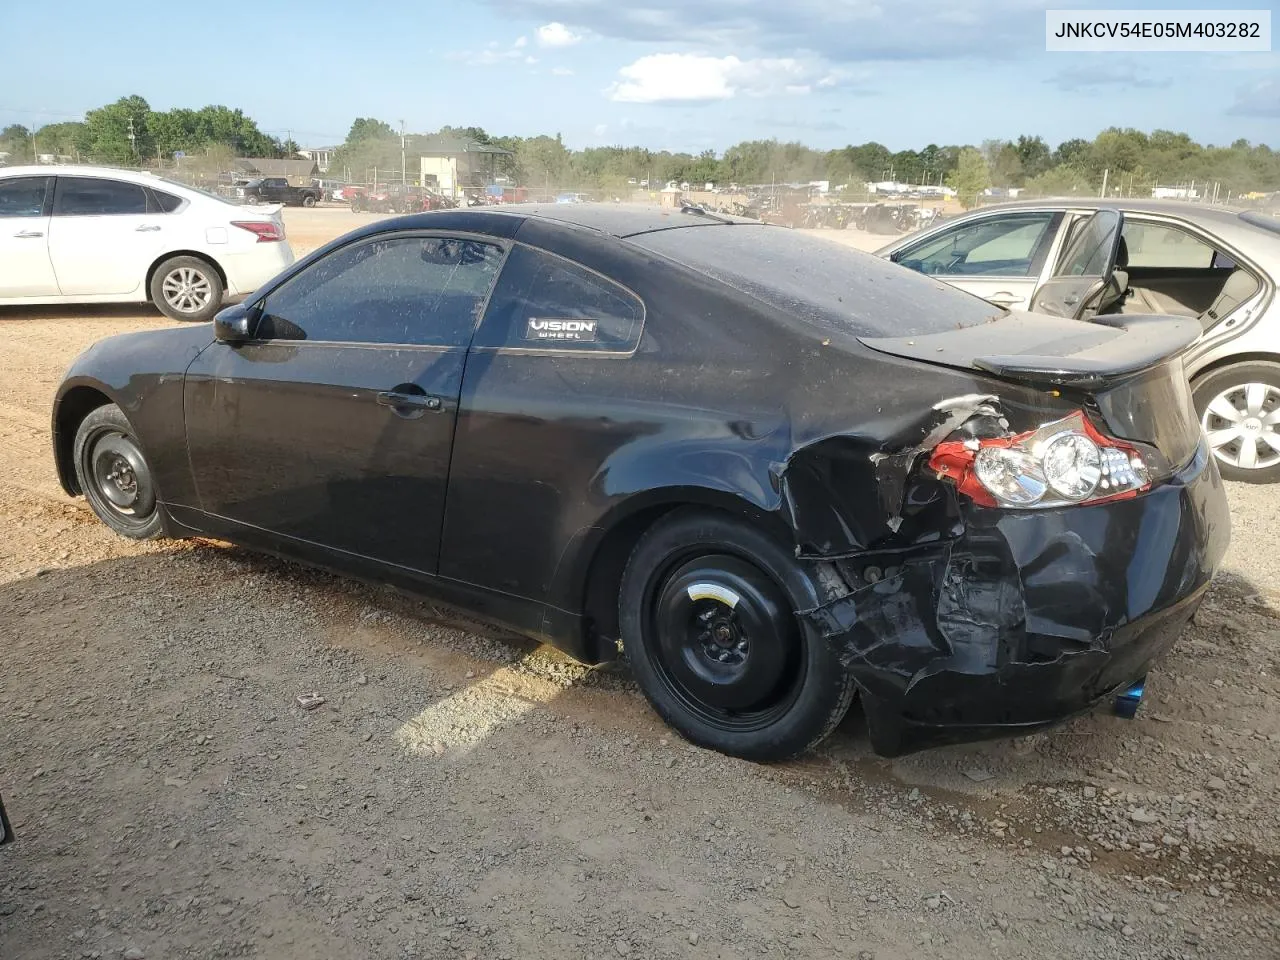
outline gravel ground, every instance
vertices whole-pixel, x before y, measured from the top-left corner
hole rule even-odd
[[[546,649],[483,627],[442,608],[207,541],[136,544],[116,538],[56,487],[46,435],[50,396],[70,357],[98,337],[166,322],[138,309],[0,310],[0,440],[10,452],[0,480],[0,783],[20,840],[0,854],[0,958],[425,957],[461,958],[774,957],[1274,958],[1280,955],[1280,683],[1280,490],[1231,486],[1235,539],[1226,567],[1182,642],[1150,678],[1148,700],[1133,722],[1100,712],[1031,738],[940,750],[888,762],[871,755],[856,708],[823,750],[790,764],[764,768],[690,747],[659,723],[622,669],[587,670]],[[300,252],[363,218],[325,210],[290,212],[290,236]],[[295,699],[314,691],[326,702],[308,712]]]

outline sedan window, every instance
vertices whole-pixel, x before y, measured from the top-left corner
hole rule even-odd
[[[54,216],[139,215],[147,213],[146,191],[140,185],[99,178],[61,177],[57,178],[53,212]]]
[[[263,304],[257,338],[359,343],[464,346],[470,342],[478,317],[502,262],[503,250],[496,245],[465,239],[416,236],[374,237],[348,245],[319,260],[270,293]]]
[[[0,218],[25,217],[41,217],[43,210],[49,177],[18,177],[0,181]]]
[[[1036,255],[1044,249],[1044,242],[1052,236],[1050,229],[1055,222],[1055,215],[1049,211],[987,218],[955,226],[900,252],[894,259],[902,265],[931,275],[963,277],[968,276],[1028,277],[1038,273],[1042,259]]]
[[[479,347],[506,347],[531,349],[570,349],[588,352],[630,352],[638,345],[645,311],[639,298],[621,286],[570,261],[525,245],[517,245],[510,255],[475,343]]]

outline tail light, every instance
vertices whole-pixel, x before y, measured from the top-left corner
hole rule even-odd
[[[1010,437],[950,439],[938,445],[930,455],[929,466],[939,477],[953,481],[959,491],[980,505],[1025,508],[1042,508],[1110,501],[1134,497],[1167,471],[1158,451],[1103,435],[1080,411],[1065,418],[1044,425],[1035,430]]]
[[[281,225],[273,221],[233,221],[232,225],[256,235],[258,243],[269,242],[279,242],[285,239],[284,229]]]

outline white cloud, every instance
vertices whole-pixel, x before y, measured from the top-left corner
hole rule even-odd
[[[583,38],[581,34],[572,31],[562,23],[554,21],[537,28],[536,33],[537,42],[543,47],[566,47],[579,43]]]
[[[566,67],[558,66],[552,68],[550,72],[556,76],[573,76],[575,72],[571,69]]]
[[[537,64],[537,59],[523,52],[528,42],[526,37],[520,36],[508,47],[502,49],[498,41],[489,41],[483,50],[473,50],[453,51],[446,54],[448,59],[474,66],[490,66],[506,62],[514,62],[522,59],[527,64]]]
[[[835,70],[818,61],[784,58],[740,59],[736,56],[717,57],[688,53],[665,53],[644,56],[619,70],[620,79],[606,90],[613,101],[639,103],[726,100],[739,95],[754,97],[809,94],[814,87],[825,89],[837,86],[849,78],[849,71]]]
[[[875,60],[921,61],[992,57],[992,51],[1016,50],[1023,53],[1044,28],[1045,0],[936,0],[927,4],[892,4],[882,0],[709,0],[699,3],[676,0],[489,0],[490,4],[516,18],[546,18],[565,32],[577,31],[595,37],[645,43],[669,43],[692,39],[711,49],[736,51],[740,57],[814,55],[830,62],[852,64]]]

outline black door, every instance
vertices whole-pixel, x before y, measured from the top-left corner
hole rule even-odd
[[[328,255],[265,296],[255,307],[254,340],[238,345],[215,342],[197,357],[185,376],[185,413],[190,457],[202,509],[209,514],[280,536],[429,573],[436,572],[445,493],[463,368],[476,320],[502,263],[503,249],[489,242],[420,233],[402,234],[359,240]]]

